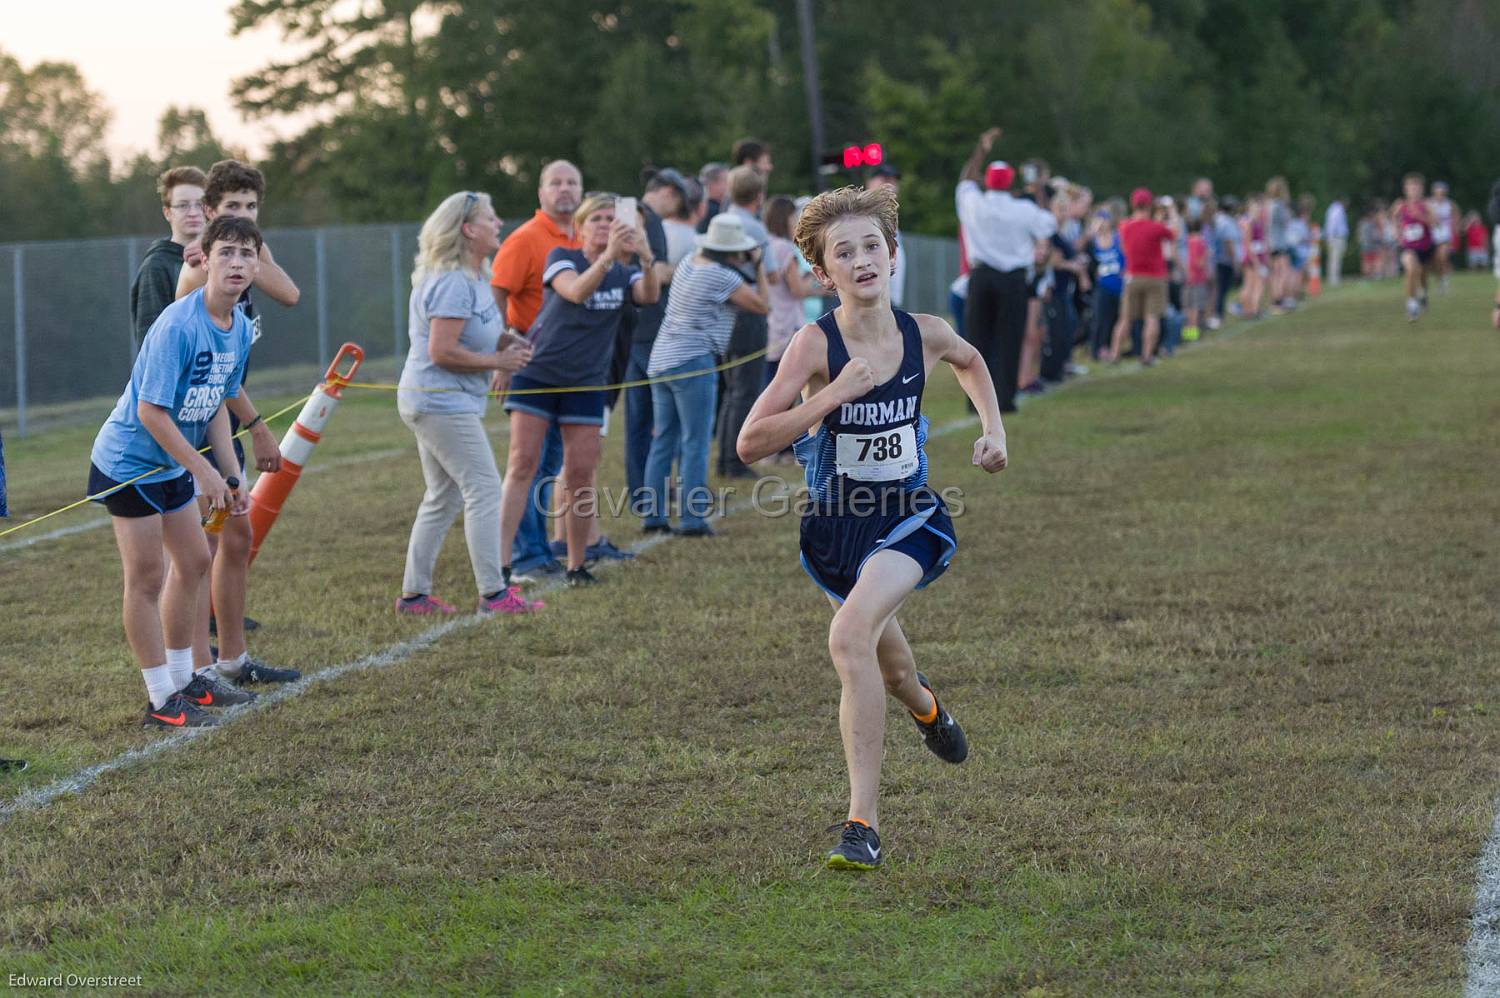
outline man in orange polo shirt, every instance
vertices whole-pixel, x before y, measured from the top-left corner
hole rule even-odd
[[[544,167],[538,191],[539,207],[535,214],[506,238],[493,262],[491,288],[498,306],[505,313],[510,329],[523,334],[528,332],[542,305],[544,288],[542,277],[547,255],[554,248],[580,248],[574,231],[573,214],[581,202],[582,182],[580,171],[567,160],[555,160]]]
[[[541,309],[544,294],[543,273],[547,256],[554,247],[579,248],[572,218],[582,199],[582,173],[567,160],[556,160],[543,167],[538,192],[539,210],[505,239],[494,259],[491,290],[511,330],[525,335]],[[562,467],[562,439],[555,425],[548,431],[524,517],[517,531],[513,551],[513,566],[516,574],[559,573],[563,570],[552,554],[547,535],[547,521],[541,511],[550,508],[552,483]]]

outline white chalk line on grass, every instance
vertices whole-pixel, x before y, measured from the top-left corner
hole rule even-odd
[[[355,660],[312,673],[270,692],[261,694],[255,702],[226,710],[220,716],[220,723],[212,728],[185,729],[167,734],[150,745],[130,750],[44,785],[22,791],[14,798],[0,804],[0,823],[19,813],[41,810],[61,797],[83,793],[107,773],[129,768],[181,747],[194,739],[222,729],[256,712],[302,695],[314,686],[340,678],[351,673],[385,668],[402,662],[452,633],[487,622],[491,618],[476,613],[444,621],[415,636]],[[971,416],[942,424],[928,435],[937,438],[975,424],[978,418]],[[631,544],[629,550],[638,555],[675,538],[670,535],[657,534]],[[729,504],[710,520],[716,521],[753,507],[752,500],[741,500]],[[529,589],[530,595],[542,595],[563,589],[562,583],[554,581]]]
[[[11,800],[0,803],[0,823],[19,813],[38,811],[64,796],[81,794],[108,773],[123,770],[180,747],[194,739],[222,729],[255,712],[299,696],[316,685],[357,672],[391,667],[426,649],[453,632],[489,621],[486,615],[472,614],[442,622],[415,636],[355,660],[313,673],[271,692],[262,694],[255,702],[226,710],[214,728],[186,729],[168,734],[147,746],[130,750],[47,784],[24,790]],[[333,460],[316,467],[320,470],[371,461],[407,452],[405,447]],[[971,415],[944,422],[928,433],[931,440],[977,425],[978,416]],[[659,534],[642,539],[628,548],[634,553],[640,554],[675,538]],[[710,520],[716,521],[754,507],[752,499],[732,502]],[[531,589],[534,596],[561,590],[562,582],[552,582]],[[1496,842],[1496,867],[1500,872],[1500,842]],[[76,525],[71,532],[88,528],[84,525]],[[1082,379],[1068,384],[1087,384]],[[1127,368],[1117,374],[1131,373]]]
[[[1465,995],[1469,998],[1500,995],[1500,800],[1496,801],[1495,819],[1479,857],[1475,900],[1470,922],[1470,936],[1465,948],[1467,969]]]
[[[357,660],[311,674],[269,693],[263,694],[254,702],[224,711],[216,728],[183,729],[169,734],[147,746],[131,750],[43,786],[24,790],[13,799],[0,805],[0,822],[19,812],[39,810],[62,796],[81,793],[107,773],[127,768],[179,747],[189,741],[232,723],[258,710],[300,695],[313,686],[355,671],[384,667],[397,663],[426,648],[453,631],[472,626],[488,618],[474,614],[443,622],[414,637]]]
[[[41,810],[62,796],[81,794],[108,773],[129,768],[180,747],[190,741],[226,727],[258,711],[302,695],[314,686],[357,672],[386,668],[395,665],[428,648],[450,634],[491,621],[491,616],[475,613],[444,621],[415,636],[355,660],[312,673],[270,692],[260,694],[255,702],[228,709],[221,714],[219,724],[210,728],[185,729],[170,733],[149,745],[130,750],[42,786],[25,790],[9,801],[0,803],[0,824],[17,813]],[[673,538],[669,535],[652,535],[630,546],[632,553],[644,553]],[[740,501],[729,505],[710,520],[718,520],[750,507],[750,501]],[[542,595],[563,589],[561,580],[532,587],[529,595]]]

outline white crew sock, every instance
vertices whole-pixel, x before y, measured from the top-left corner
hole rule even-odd
[[[243,653],[231,660],[221,659],[215,667],[220,676],[231,680],[238,679],[242,673],[249,653]]]
[[[181,688],[174,684],[170,667],[164,664],[153,667],[142,669],[142,676],[147,688],[150,701],[153,709],[160,709],[171,695]]]
[[[183,689],[191,682],[193,675],[193,652],[191,647],[182,649],[167,649],[166,654],[167,659],[166,666],[171,671],[172,681],[176,683],[174,691]]]

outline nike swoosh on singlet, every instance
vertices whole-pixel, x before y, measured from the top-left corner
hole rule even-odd
[[[919,374],[914,374],[908,377],[902,379],[902,383],[906,384],[910,382],[919,376]]]

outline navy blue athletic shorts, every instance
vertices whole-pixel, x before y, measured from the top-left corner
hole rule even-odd
[[[140,518],[174,512],[194,501],[194,482],[191,474],[184,469],[178,477],[165,482],[124,484],[110,478],[91,463],[87,491],[92,500],[101,503],[111,515],[126,518]]]
[[[893,512],[813,511],[804,516],[801,523],[801,563],[813,581],[841,603],[853,588],[866,561],[879,551],[900,551],[915,560],[924,571],[916,589],[924,588],[946,570],[956,550],[956,535],[947,509],[934,499],[932,503]]]

